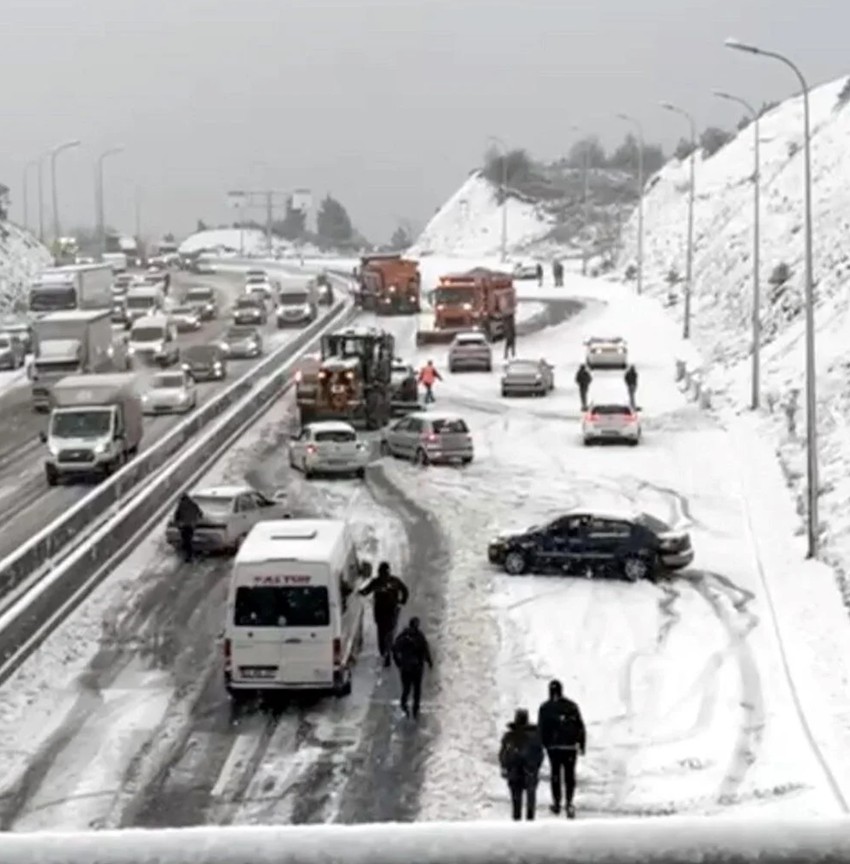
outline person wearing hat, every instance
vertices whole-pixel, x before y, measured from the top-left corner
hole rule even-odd
[[[499,760],[503,778],[507,781],[511,796],[513,821],[518,821],[522,818],[524,796],[526,820],[534,820],[536,809],[536,793],[539,780],[539,772],[543,759],[543,749],[538,728],[530,723],[528,711],[519,707],[502,738],[499,753]]]
[[[580,709],[576,703],[564,697],[561,681],[554,680],[549,683],[549,699],[541,704],[538,715],[538,725],[543,746],[547,753],[550,765],[552,798],[551,811],[556,814],[561,812],[562,789],[563,784],[566,814],[569,819],[575,818],[574,797],[576,785],[576,764],[578,754],[585,755],[586,731]]]
[[[414,719],[418,718],[420,709],[422,682],[425,664],[433,670],[433,663],[428,641],[421,629],[419,617],[414,616],[409,619],[408,625],[399,635],[393,645],[393,657],[400,672],[402,688],[400,707],[406,716],[410,716],[408,701],[412,693],[413,698],[412,715]]]
[[[379,652],[386,668],[391,665],[391,652],[400,610],[407,603],[409,596],[409,590],[403,581],[392,574],[388,562],[384,561],[379,564],[377,575],[358,592],[363,596],[373,595],[373,613],[377,631]]]

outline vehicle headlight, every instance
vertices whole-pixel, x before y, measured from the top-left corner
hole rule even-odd
[[[60,450],[59,446],[51,443],[48,447],[50,453],[52,457],[57,458]]]
[[[215,372],[220,372],[222,368],[222,364],[218,361],[217,361],[213,364],[213,368]]]
[[[539,373],[538,372],[535,376],[535,380],[539,382],[540,381],[542,381],[542,375]]]
[[[134,346],[129,346],[128,349],[128,354],[132,355],[136,353],[136,350]]]
[[[95,445],[94,450],[95,454],[101,455],[107,452],[108,446],[108,442],[102,441]]]

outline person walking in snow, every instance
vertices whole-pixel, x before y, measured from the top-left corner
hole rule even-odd
[[[373,615],[376,626],[379,652],[385,667],[391,666],[391,653],[400,610],[409,600],[409,590],[403,581],[392,574],[388,562],[384,561],[379,564],[377,575],[358,592],[363,596],[373,595]]]
[[[505,318],[505,330],[504,337],[505,341],[504,352],[504,358],[512,357],[516,357],[516,329],[515,316],[512,314]]]
[[[581,404],[581,411],[588,411],[588,404],[587,399],[590,385],[592,381],[592,376],[589,369],[586,364],[582,363],[579,368],[576,374],[575,381],[579,389]]]
[[[556,814],[561,813],[562,783],[567,818],[575,818],[574,798],[576,786],[576,765],[578,754],[584,755],[586,746],[586,730],[578,704],[564,697],[561,681],[554,680],[549,683],[549,699],[540,705],[538,716],[538,724],[542,745],[546,751],[550,766],[552,802],[549,809]]]
[[[627,387],[629,398],[630,407],[634,411],[636,407],[636,392],[638,384],[638,373],[634,365],[629,365],[624,375],[624,379]]]
[[[542,265],[538,262],[536,266],[536,275],[539,288],[542,287],[543,279],[544,274]]]
[[[520,708],[515,711],[515,716],[502,737],[499,752],[499,761],[503,778],[507,781],[511,797],[513,821],[521,821],[524,802],[526,820],[534,820],[536,813],[536,794],[539,781],[539,773],[543,758],[543,748],[538,728],[530,723],[527,709]]]
[[[417,719],[420,711],[422,683],[425,665],[433,670],[433,662],[429,644],[420,626],[420,619],[415,616],[410,619],[407,627],[399,634],[393,645],[393,657],[400,673],[402,689],[400,701],[400,706],[405,715]],[[407,703],[412,693],[413,701],[412,712]]]
[[[174,516],[174,520],[180,535],[180,547],[186,562],[192,562],[194,554],[193,541],[195,529],[204,516],[198,504],[185,492],[180,498]]]
[[[436,381],[442,381],[442,377],[435,367],[432,360],[428,360],[426,365],[420,371],[418,379],[425,389],[424,404],[435,403],[433,392],[433,387]]]
[[[558,287],[563,287],[563,282],[564,268],[562,263],[560,260],[556,260],[553,266],[555,286]]]

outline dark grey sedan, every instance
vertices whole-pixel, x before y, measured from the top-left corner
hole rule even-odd
[[[183,369],[191,375],[194,380],[199,381],[225,380],[227,373],[227,360],[221,346],[214,344],[188,346],[182,350],[181,355]]]
[[[251,359],[261,356],[263,352],[263,342],[261,334],[255,327],[235,325],[229,328],[225,333],[220,346],[228,358],[235,359]]]

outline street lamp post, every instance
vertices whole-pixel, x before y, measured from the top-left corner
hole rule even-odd
[[[106,251],[106,229],[105,214],[104,191],[104,176],[103,163],[108,157],[122,153],[124,148],[122,147],[115,147],[107,150],[100,154],[96,162],[95,186],[96,194],[96,211],[98,235],[98,241],[101,254]]]
[[[638,228],[637,251],[638,264],[637,285],[637,293],[642,295],[643,285],[644,257],[644,157],[645,143],[642,124],[635,118],[626,114],[618,114],[617,117],[634,125],[638,133],[638,189],[639,193],[638,212]]]
[[[44,154],[37,159],[37,182],[38,204],[38,231],[39,241],[43,244],[45,240],[44,209],[44,190],[43,188],[44,160],[47,154]]]
[[[744,108],[750,116],[754,129],[754,169],[753,174],[754,196],[753,261],[752,336],[751,409],[758,410],[760,403],[760,347],[761,335],[760,312],[760,131],[759,114],[748,101],[740,97],[721,91],[715,91],[714,95],[719,98],[736,103]]]
[[[815,344],[813,250],[811,152],[809,85],[799,68],[788,58],[778,53],[761,49],[734,39],[727,39],[725,45],[731,49],[775,59],[790,68],[796,76],[801,86],[803,100],[804,146],[804,198],[805,220],[805,280],[806,364],[805,377],[806,387],[808,518],[807,523],[808,557],[813,558],[817,556],[819,548],[819,533],[818,496],[819,492],[817,438],[816,363]]]
[[[489,140],[497,144],[501,151],[501,191],[502,197],[501,218],[501,260],[504,264],[507,260],[507,236],[508,232],[507,217],[508,195],[508,168],[507,161],[508,149],[503,140],[496,136],[489,136]]]
[[[30,160],[25,165],[23,172],[23,225],[25,230],[29,230],[29,178],[30,168],[39,166],[39,160]]]
[[[51,165],[52,200],[53,216],[53,228],[56,242],[61,237],[61,231],[58,206],[58,194],[56,164],[57,158],[59,154],[65,151],[79,146],[81,142],[77,140],[66,142],[55,147],[50,151]]]
[[[662,102],[661,107],[685,118],[689,123],[691,148],[690,159],[690,170],[687,239],[686,264],[686,281],[684,305],[683,339],[690,339],[691,302],[693,269],[693,240],[695,184],[695,158],[697,142],[696,125],[692,115],[686,111],[668,102]]]
[[[583,226],[583,231],[585,235],[585,240],[582,250],[582,274],[586,276],[589,253],[589,228],[590,224],[589,203],[589,142],[585,140],[582,149],[582,185],[583,189],[582,196]],[[581,134],[581,129],[577,126],[571,126],[571,131]]]

